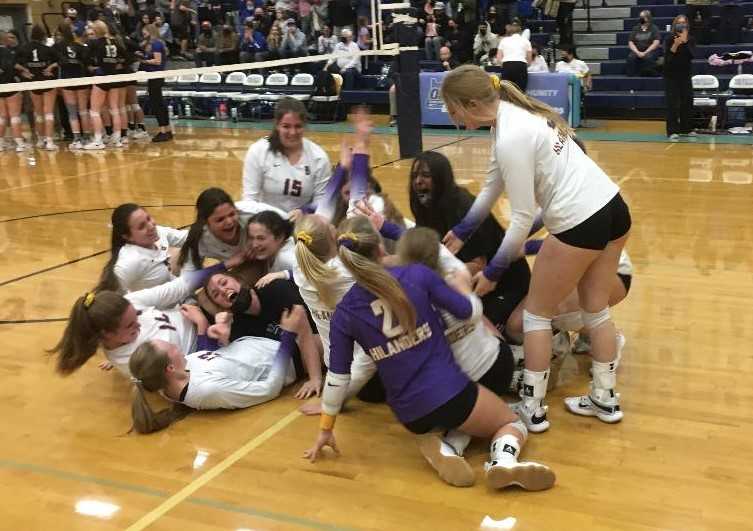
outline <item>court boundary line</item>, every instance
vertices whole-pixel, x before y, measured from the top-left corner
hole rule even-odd
[[[95,212],[115,209],[115,207],[109,206],[108,207],[85,209],[37,214],[0,220],[0,223],[4,223],[32,219],[62,215]],[[190,204],[169,204],[165,205],[138,205],[143,208],[156,208],[179,207],[193,207],[196,205]]]

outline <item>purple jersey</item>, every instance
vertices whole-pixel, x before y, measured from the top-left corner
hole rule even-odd
[[[445,336],[442,318],[435,307],[446,310],[459,319],[468,319],[473,314],[473,307],[469,299],[453,290],[433,271],[422,265],[415,264],[387,269],[396,278],[415,307],[417,316],[415,333],[405,333],[391,310],[371,293],[359,285],[354,285],[337,306],[331,321],[330,342],[330,371],[336,374],[349,374],[353,356],[353,342],[358,342],[367,354],[374,359],[386,390],[387,401],[401,422],[406,423],[425,416],[458,394],[470,381],[457,365]]]

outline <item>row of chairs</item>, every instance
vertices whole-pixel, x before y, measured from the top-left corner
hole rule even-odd
[[[692,85],[694,93],[693,106],[697,113],[697,118],[706,123],[715,116],[719,127],[725,128],[741,116],[744,122],[748,113],[746,109],[753,108],[753,74],[737,74],[730,80],[728,91],[724,92],[720,91],[720,83],[716,76],[706,74],[692,76]]]

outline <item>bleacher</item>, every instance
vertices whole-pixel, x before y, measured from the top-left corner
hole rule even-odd
[[[665,109],[663,77],[629,77],[625,75],[625,61],[629,53],[628,41],[631,30],[637,24],[640,11],[648,9],[653,13],[654,22],[661,32],[662,43],[667,34],[665,30],[676,15],[686,13],[687,7],[669,0],[606,0],[609,7],[603,8],[601,0],[591,0],[591,32],[587,33],[586,9],[580,7],[574,11],[574,36],[578,57],[588,63],[593,76],[593,89],[585,97],[586,113],[591,116],[629,115],[633,117],[650,117],[663,116]],[[718,78],[721,90],[726,90],[733,75],[739,72],[738,66],[733,65],[718,67],[709,65],[707,60],[710,55],[745,50],[753,50],[753,31],[744,30],[741,35],[741,42],[737,44],[714,44],[697,46],[697,59],[693,61],[693,74],[711,74]],[[555,22],[551,20],[532,21],[533,31],[532,40],[544,41],[547,33],[555,32]],[[753,1],[743,0],[740,4],[744,17],[753,16]],[[711,9],[714,17],[711,27],[718,27],[720,6],[715,4]],[[753,63],[745,63],[740,70],[744,73],[753,73]],[[712,42],[720,40],[716,34],[712,33]]]

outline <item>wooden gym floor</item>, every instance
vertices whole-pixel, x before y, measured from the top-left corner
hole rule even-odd
[[[418,454],[410,435],[397,424],[386,407],[357,403],[338,420],[337,435],[343,455],[311,465],[300,457],[316,435],[317,419],[300,416],[290,389],[277,401],[244,411],[197,413],[153,436],[130,435],[129,384],[119,374],[99,372],[95,359],[72,377],[58,378],[44,351],[56,343],[73,300],[92,286],[107,256],[110,208],[127,201],[144,204],[161,224],[179,226],[191,223],[195,196],[207,186],[220,186],[239,196],[242,158],[249,143],[263,134],[260,129],[179,129],[175,143],[136,145],[125,151],[100,154],[37,153],[35,159],[0,153],[0,393],[0,464],[1,528],[17,530],[56,529],[383,529],[648,530],[750,530],[753,474],[750,446],[753,435],[753,316],[749,310],[753,299],[753,159],[750,146],[651,142],[587,142],[591,155],[622,187],[635,221],[628,248],[636,269],[631,295],[612,313],[628,339],[618,383],[626,416],[622,424],[611,426],[565,413],[561,397],[586,390],[588,361],[582,356],[567,359],[559,387],[549,395],[551,431],[531,437],[523,456],[549,463],[557,473],[557,485],[549,492],[489,491],[481,478],[488,443],[474,442],[467,454],[480,479],[474,488],[455,489],[443,484]],[[432,132],[423,141],[452,159],[459,180],[475,191],[487,163],[488,139]],[[408,160],[400,162],[394,133],[374,136],[371,156],[376,176],[406,213]],[[336,158],[340,134],[332,132],[309,134]]]

